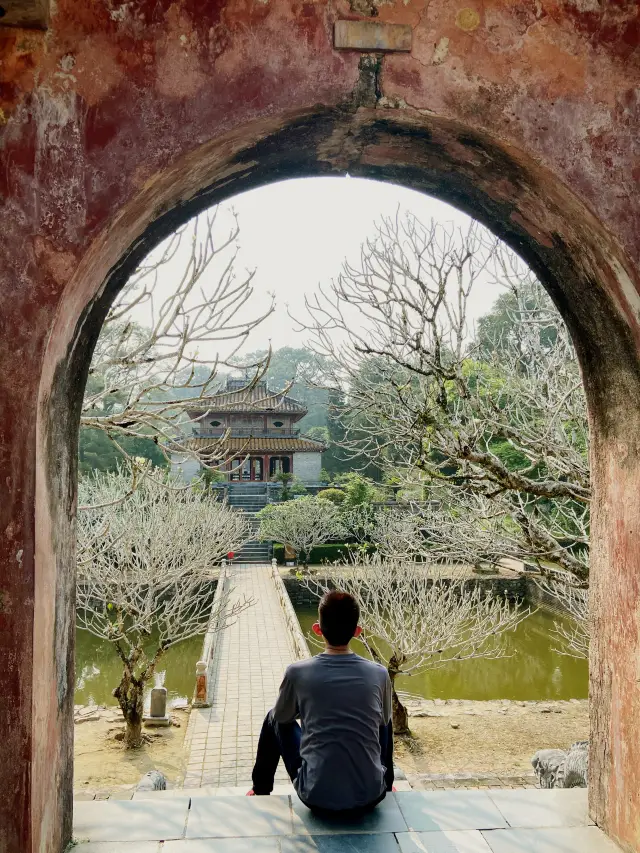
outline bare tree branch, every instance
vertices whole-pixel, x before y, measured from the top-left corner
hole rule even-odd
[[[555,649],[558,653],[582,659],[588,659],[589,653],[590,632],[589,611],[589,593],[586,587],[576,585],[571,576],[565,575],[563,578],[559,572],[546,577],[537,578],[536,582],[542,590],[556,600],[561,609],[569,615],[571,621],[568,625],[562,622],[556,622],[553,632],[558,643]]]
[[[144,479],[131,494],[129,475],[123,471],[113,474],[101,474],[82,480],[78,489],[87,508],[78,515],[77,626],[112,643],[123,664],[123,679],[114,694],[118,700],[127,724],[127,747],[141,746],[142,698],[145,684],[152,678],[158,661],[168,648],[205,631],[210,619],[212,587],[220,560],[231,550],[237,550],[251,536],[244,517],[202,491],[169,488],[153,479]],[[218,627],[223,628],[251,603],[245,599],[230,606],[228,590],[219,605]]]
[[[251,331],[273,311],[273,304],[260,316],[247,315],[247,304],[254,292],[252,271],[238,277],[236,272],[239,231],[236,216],[225,232],[216,207],[187,223],[146,258],[127,283],[108,314],[94,352],[81,415],[81,426],[105,431],[125,457],[122,439],[133,437],[151,438],[168,460],[176,451],[186,458],[196,456],[204,467],[217,468],[225,461],[224,438],[212,443],[203,459],[187,442],[193,433],[188,421],[193,410],[199,410],[198,418],[207,415],[202,403],[218,389],[219,366],[242,367],[255,378],[247,380],[248,387],[267,367],[269,355],[259,363],[241,364],[237,355]],[[134,319],[145,310],[150,324],[142,325]],[[166,287],[158,286],[174,276],[174,283],[167,296]]]
[[[305,570],[312,548],[345,535],[345,529],[338,509],[328,501],[312,497],[303,497],[293,500],[269,505],[261,510],[257,516],[260,522],[259,538],[264,541],[275,541],[291,548],[301,556]]]
[[[500,638],[505,631],[513,629],[531,612],[512,607],[506,599],[485,594],[477,584],[470,583],[450,570],[445,574],[441,567],[412,562],[399,558],[385,558],[378,554],[352,565],[338,564],[323,569],[321,575],[305,580],[306,585],[318,596],[328,589],[337,588],[353,594],[360,607],[364,640],[374,659],[387,666],[394,690],[394,731],[403,734],[408,732],[407,713],[397,694],[394,682],[399,675],[414,675],[429,669],[439,668],[451,662],[479,658],[497,658],[506,654]]]
[[[466,547],[465,561],[476,562],[489,541],[488,531],[500,530],[501,556],[553,561],[582,579],[588,574],[590,480],[586,406],[579,369],[567,330],[541,285],[519,259],[475,223],[465,231],[433,222],[426,227],[411,215],[382,219],[375,236],[363,246],[359,266],[345,265],[340,277],[307,304],[309,319],[300,325],[311,332],[310,348],[334,364],[323,383],[346,401],[338,415],[344,434],[341,448],[401,478],[405,490],[422,490],[448,518],[438,536],[444,547],[444,531],[450,531],[449,545],[458,552],[461,526]],[[502,326],[475,331],[468,323],[468,301],[475,287],[492,280],[502,286],[506,299]]]

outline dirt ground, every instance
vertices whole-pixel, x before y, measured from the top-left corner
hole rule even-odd
[[[514,775],[531,773],[530,757],[539,749],[556,747],[565,749],[574,741],[587,739],[589,731],[588,702],[520,703],[463,702],[438,706],[431,703],[416,704],[409,722],[415,740],[396,739],[396,763],[410,777],[425,774],[497,774]],[[188,720],[189,709],[172,709],[171,714],[180,727],[145,730],[152,740],[139,751],[128,751],[114,736],[125,728],[116,707],[91,714],[91,720],[75,724],[75,762],[74,791],[114,793],[134,786],[149,769],[157,769],[166,776],[170,787],[180,787],[185,774],[186,756],[183,746]]]
[[[574,741],[589,739],[588,703],[533,703],[524,707],[516,705],[508,706],[505,710],[495,707],[474,712],[471,708],[492,703],[469,703],[456,709],[449,709],[440,716],[410,717],[410,726],[416,742],[396,741],[397,764],[408,774],[502,773],[511,775],[532,772],[530,759],[539,748],[568,748]]]
[[[165,775],[171,787],[181,786],[185,771],[186,759],[183,746],[188,720],[188,711],[184,709],[173,709],[170,714],[178,726],[144,729],[151,741],[139,750],[125,750],[123,744],[115,739],[115,735],[125,729],[117,708],[99,711],[99,718],[74,724],[75,745],[74,786],[75,791],[112,791],[122,786],[136,785],[146,772],[152,769],[158,770]]]

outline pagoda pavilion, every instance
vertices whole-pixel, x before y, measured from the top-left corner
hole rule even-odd
[[[201,458],[212,457],[224,460],[218,469],[224,472],[229,482],[257,483],[271,480],[280,473],[290,473],[306,484],[319,484],[321,477],[321,454],[326,448],[322,443],[305,436],[296,425],[308,412],[305,406],[284,393],[270,390],[264,380],[248,385],[247,379],[228,379],[225,388],[221,392],[201,400],[189,413],[193,435],[186,443],[189,450],[196,451]],[[189,481],[201,472],[202,466],[195,458],[174,457],[174,468],[180,468],[183,478]]]

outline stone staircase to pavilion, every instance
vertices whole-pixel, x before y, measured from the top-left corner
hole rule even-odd
[[[259,523],[256,517],[256,513],[269,503],[268,484],[230,483],[227,488],[227,497],[228,505],[234,509],[245,514],[253,534],[257,537]],[[261,563],[270,561],[272,553],[272,542],[261,542],[256,538],[251,538],[234,557],[234,562]]]

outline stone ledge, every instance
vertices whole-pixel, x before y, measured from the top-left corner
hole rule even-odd
[[[476,716],[497,715],[521,715],[531,713],[546,714],[551,713],[562,713],[578,707],[586,709],[589,703],[589,699],[551,700],[490,700],[482,701],[478,700],[444,699],[413,699],[406,699],[406,704],[410,717],[418,718],[425,717]]]

